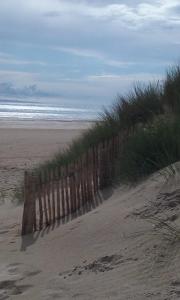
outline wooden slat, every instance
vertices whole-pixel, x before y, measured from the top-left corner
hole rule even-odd
[[[62,217],[64,217],[66,213],[65,210],[65,203],[64,188],[64,171],[62,166],[61,168],[61,179],[60,183],[61,189],[61,196],[62,210]]]
[[[96,155],[97,155],[96,151],[96,147],[94,145],[92,152],[93,150],[93,183],[94,191],[94,195],[96,195],[98,187],[97,184],[97,167],[96,162],[97,164],[97,159]]]
[[[85,204],[87,205],[89,198],[87,197],[89,197],[88,193],[87,180],[87,163],[86,154],[84,154],[84,168],[83,172],[84,176],[84,181],[85,195]]]
[[[34,176],[31,172],[30,174],[30,178],[31,192],[31,196],[32,210],[33,226],[34,231],[38,230],[37,229],[36,214],[36,181]]]
[[[89,156],[89,151],[87,151],[86,154],[86,170],[85,168],[86,174],[86,181],[87,197],[87,205],[88,209],[90,208],[91,198],[91,194],[90,179],[90,171]]]
[[[80,162],[78,158],[75,165],[75,179],[76,195],[76,208],[78,211],[81,205],[81,200],[80,185]]]
[[[76,200],[76,189],[75,174],[75,164],[73,163],[71,167],[72,169],[72,193],[73,199],[72,197],[73,207],[73,212],[76,212],[77,205]]]
[[[72,214],[74,210],[74,203],[73,190],[73,186],[72,175],[72,171],[70,167],[68,165],[68,169],[69,175],[68,173],[69,181],[69,194],[70,198],[69,196],[70,204],[70,210]]]
[[[88,175],[89,181],[88,179],[89,183],[89,198],[90,196],[89,200],[91,205],[93,204],[93,166],[92,153],[92,149],[90,148],[88,152]]]
[[[52,194],[52,222],[55,223],[56,217],[55,201],[55,188],[56,190],[55,181],[55,175],[56,175],[54,171],[55,170],[50,170],[50,176],[51,186],[50,184],[51,189],[50,194]]]
[[[115,173],[115,165],[118,157],[122,151],[123,141],[130,133],[128,132],[121,133],[109,140],[99,144],[91,149],[91,148],[72,164],[67,166],[53,169],[50,171],[46,169],[40,172],[38,176],[26,172],[24,181],[25,187],[25,199],[22,226],[22,234],[35,231],[37,228],[36,222],[38,221],[38,228],[43,229],[43,223],[50,225],[51,223],[55,223],[55,220],[75,212],[81,207],[89,209],[92,204],[96,204],[97,195],[100,188],[102,189],[111,184],[113,178]],[[38,202],[38,206],[36,206],[36,199]]]
[[[104,152],[103,147],[101,142],[99,145],[99,188],[102,189],[104,184],[103,181],[104,177],[103,179],[104,172],[103,157],[103,150]]]
[[[89,177],[90,193],[90,198],[91,196],[90,202],[93,208],[95,208],[96,204],[95,206],[95,199],[94,184],[94,168],[93,153],[93,148],[90,148],[89,151]]]
[[[60,193],[60,174],[58,166],[55,170],[56,180],[56,191],[57,207],[57,218],[59,221],[61,213],[60,208],[60,198],[61,200]]]
[[[33,221],[34,221],[32,217],[33,215],[33,205],[30,190],[30,182],[28,172],[25,172],[24,177],[24,208],[23,212],[22,229],[22,235],[33,233]]]
[[[46,177],[46,172],[43,170],[41,174],[42,178],[42,182],[43,196],[44,212],[45,218],[45,222],[47,226],[50,224],[48,217],[47,206],[46,198],[47,198],[46,183],[47,178]]]
[[[81,204],[83,211],[84,211],[86,200],[86,194],[85,187],[84,172],[84,156],[82,156],[80,160],[80,171],[81,169],[80,173],[81,189]]]
[[[71,214],[70,213],[70,209],[69,196],[69,185],[68,170],[68,166],[65,166],[64,171],[64,183],[65,195],[65,199],[67,211],[67,215]]]
[[[41,173],[39,173],[38,176],[38,193],[39,209],[39,229],[41,230],[43,227],[43,210],[42,195],[42,186]]]
[[[104,165],[105,171],[105,175],[104,173],[105,179],[105,187],[109,186],[110,182],[111,182],[110,169],[110,158],[109,153],[110,155],[109,150],[109,142],[107,139],[105,142],[104,157],[104,161],[105,167]]]
[[[52,222],[52,216],[51,201],[50,197],[51,195],[51,176],[49,168],[47,171],[47,176],[46,174],[47,178],[46,186],[47,198],[47,204],[48,210],[49,220],[49,224],[53,223]]]

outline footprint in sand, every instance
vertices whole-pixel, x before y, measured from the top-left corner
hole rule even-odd
[[[18,280],[5,280],[0,282],[0,292],[1,290],[0,298],[1,300],[4,299],[8,299],[9,296],[14,295],[19,295],[26,291],[29,288],[33,286],[31,285],[18,285]]]
[[[5,266],[1,269],[0,284],[0,300],[4,300],[9,298],[10,296],[23,294],[25,291],[32,287],[33,287],[33,285],[21,284],[22,280],[27,278],[28,277],[35,276],[41,272],[40,270],[36,270],[23,272],[20,271],[20,267],[23,265],[19,263],[13,263],[6,266]]]
[[[23,274],[27,277],[32,277],[37,275],[41,273],[43,271],[39,270],[37,270],[35,271],[26,272]]]

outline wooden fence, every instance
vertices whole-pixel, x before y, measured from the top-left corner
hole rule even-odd
[[[115,166],[121,143],[122,138],[118,136],[102,143],[95,147],[91,148],[77,160],[66,166],[55,167],[50,169],[48,168],[38,172],[26,171],[24,177],[24,207],[22,225],[22,235],[32,233],[37,230],[41,230],[46,226],[54,224],[58,220],[63,219],[81,210],[85,211],[87,207],[93,207],[96,203],[97,196],[100,190],[110,185],[115,171]]]

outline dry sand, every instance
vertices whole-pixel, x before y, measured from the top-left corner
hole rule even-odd
[[[157,174],[135,187],[120,187],[110,191],[106,191],[104,195],[109,193],[109,197],[95,209],[65,224],[48,229],[39,233],[21,238],[19,233],[22,213],[22,207],[2,204],[0,212],[0,299],[37,299],[50,300],[55,299],[104,300],[108,299],[124,300],[131,299],[135,300],[154,299],[161,300],[180,299],[180,242],[170,231],[163,226],[159,226],[152,218],[164,218],[173,226],[180,226],[180,198],[179,177],[171,178],[166,183],[164,175]],[[26,165],[28,166],[46,158],[60,147],[64,147],[69,140],[80,132],[76,130],[51,130],[47,131],[27,129],[0,129],[1,141],[0,152],[1,162],[1,185],[5,176],[9,185],[2,184],[4,188],[15,184]],[[4,175],[7,170],[8,176]]]
[[[64,149],[72,139],[76,138],[84,129],[90,126],[90,122],[39,122],[25,121],[27,122],[20,121],[2,122],[1,120],[0,125],[0,196],[0,202],[6,201],[10,198],[14,198],[14,189],[22,180],[25,168],[30,168],[39,163],[48,159],[59,150]]]

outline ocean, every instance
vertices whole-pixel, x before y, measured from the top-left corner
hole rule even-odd
[[[39,101],[21,100],[4,100],[0,99],[0,119],[7,120],[45,120],[50,121],[48,120],[61,121],[91,121],[97,120],[99,112],[99,108],[88,105],[83,105],[80,103],[74,103],[72,102],[67,104],[63,103],[60,104],[54,103],[53,104],[49,102],[43,103]]]

